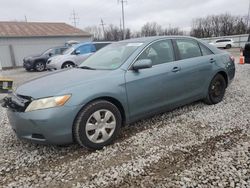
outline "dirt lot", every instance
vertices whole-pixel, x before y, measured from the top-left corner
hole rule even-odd
[[[123,129],[121,136],[116,143],[99,151],[90,151],[73,144],[66,147],[62,147],[38,145],[17,139],[10,127],[4,109],[0,108],[0,187],[250,187],[250,69],[250,65],[237,65],[235,81],[228,88],[223,102],[216,105],[210,106],[197,102],[177,109],[133,124]],[[13,77],[17,85],[28,79],[46,73],[28,73],[21,69],[4,71],[2,74]],[[239,55],[238,50],[230,50],[235,56]],[[236,63],[240,59],[236,56]]]

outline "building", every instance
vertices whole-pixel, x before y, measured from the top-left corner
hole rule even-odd
[[[24,56],[25,57],[34,54],[39,54],[51,47],[65,45],[65,42],[73,40],[74,41],[84,42],[91,41],[91,35],[84,31],[64,23],[55,23],[33,22],[0,22],[0,67],[4,68],[8,68],[22,66]]]

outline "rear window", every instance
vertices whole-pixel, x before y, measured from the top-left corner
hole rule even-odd
[[[197,57],[201,56],[202,54],[197,42],[193,40],[187,39],[177,39],[176,42],[177,46],[179,50],[179,54],[181,59],[185,59]]]
[[[213,54],[211,50],[209,49],[204,45],[200,43],[199,44],[200,48],[202,52],[203,57],[204,56]]]

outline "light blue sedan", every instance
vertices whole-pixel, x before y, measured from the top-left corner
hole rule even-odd
[[[2,101],[3,105],[8,108],[8,116],[12,127],[18,137],[41,143],[48,143],[60,145],[75,142],[82,146],[98,149],[112,143],[119,134],[121,127],[129,123],[199,100],[203,100],[208,104],[215,104],[222,101],[226,88],[233,79],[235,74],[234,58],[229,54],[197,39],[189,37],[173,36],[163,36],[157,37],[139,38],[117,42],[105,47],[90,57],[78,67],[66,70],[57,71],[26,83],[17,88],[15,92]]]

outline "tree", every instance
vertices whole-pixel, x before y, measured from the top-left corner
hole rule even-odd
[[[90,27],[86,27],[84,30],[88,32],[92,35],[93,39],[93,40],[97,41],[99,40],[103,40],[104,36],[103,38],[103,33],[100,27],[94,26],[88,26]]]
[[[229,35],[244,34],[249,32],[249,28],[247,28],[247,20],[245,17],[239,16],[233,16],[227,13],[223,14],[217,15],[211,15],[204,18],[197,18],[193,20],[192,24],[191,35],[196,37],[203,38],[215,36],[224,36]]]

